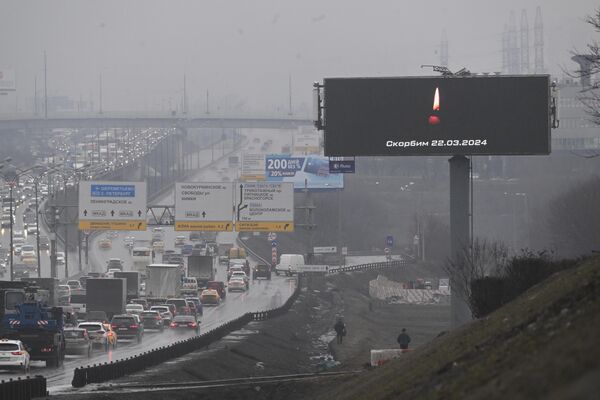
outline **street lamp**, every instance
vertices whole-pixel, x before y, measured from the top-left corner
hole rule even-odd
[[[24,170],[19,170],[13,166],[13,170],[9,176],[6,172],[1,175],[5,182],[9,183],[10,208],[9,212],[10,216],[10,252],[9,256],[10,268],[10,280],[13,281],[14,279],[14,270],[13,266],[14,260],[14,237],[13,233],[14,225],[14,205],[13,190],[14,186],[18,181],[19,177],[24,175],[28,172],[42,167],[38,165],[34,166]],[[5,163],[9,163],[13,160],[10,157],[5,159]],[[6,164],[2,164],[1,167],[4,168]]]

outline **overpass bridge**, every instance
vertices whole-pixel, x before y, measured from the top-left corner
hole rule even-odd
[[[251,128],[274,129],[294,129],[301,126],[308,126],[314,124],[310,118],[291,115],[251,115],[217,114],[179,115],[171,113],[119,112],[89,113],[66,112],[54,113],[46,118],[38,116],[20,114],[0,114],[0,130],[32,130],[68,128],[72,129],[95,128],[101,129],[112,128],[183,128]]]

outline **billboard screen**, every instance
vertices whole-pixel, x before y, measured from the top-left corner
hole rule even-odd
[[[325,134],[325,156],[444,155],[464,154],[483,155],[517,155],[550,154],[549,75],[532,76],[421,77],[401,78],[330,78],[324,80]]]
[[[343,174],[335,174],[329,172],[329,158],[321,156],[295,156],[287,154],[268,154],[265,160],[265,177],[267,181],[274,182],[293,182],[295,190],[300,190],[306,188],[312,190],[320,190],[343,189]]]

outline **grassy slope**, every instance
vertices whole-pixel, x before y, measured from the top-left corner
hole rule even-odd
[[[355,399],[419,398],[434,399],[497,398],[526,399],[547,397],[560,392],[559,398],[573,397],[576,389],[588,394],[591,389],[600,387],[598,379],[584,379],[591,374],[597,376],[600,368],[600,292],[600,258],[587,261],[577,268],[556,274],[543,283],[532,288],[516,300],[484,319],[476,321],[460,329],[437,338],[427,345],[419,348],[402,359],[390,363],[356,379],[344,380],[337,385],[329,383],[319,394],[318,398]]]

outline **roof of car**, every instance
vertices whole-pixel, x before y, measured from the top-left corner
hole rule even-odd
[[[206,289],[202,291],[202,296],[207,295],[218,295],[218,292],[214,289]]]
[[[21,344],[23,343],[19,340],[2,339],[0,339],[0,343],[17,344]]]

